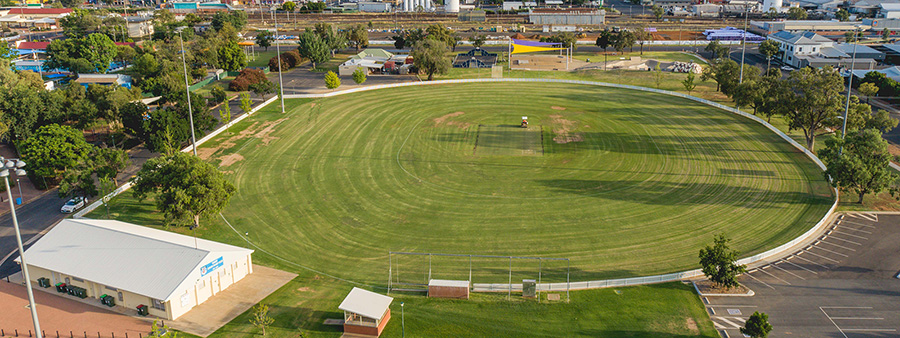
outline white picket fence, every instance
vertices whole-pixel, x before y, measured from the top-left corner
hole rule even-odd
[[[818,157],[788,135],[759,117],[715,102],[676,92],[629,85],[577,80],[550,79],[510,78],[496,79],[484,78],[482,79],[464,79],[398,83],[368,86],[317,94],[297,94],[285,95],[285,99],[300,98],[322,98],[381,89],[425,85],[435,85],[499,82],[553,83],[574,84],[618,88],[650,92],[679,97],[719,108],[752,120],[763,125],[810,158],[822,171],[826,167]],[[699,277],[703,275],[699,269],[659,275],[614,279],[555,283],[540,283],[536,288],[541,291],[557,291],[589,289],[638,285],[677,281]],[[760,261],[773,259],[789,252],[789,250],[806,241],[813,239],[815,235],[826,227],[828,220],[834,212],[838,204],[838,191],[833,189],[835,198],[832,206],[816,225],[797,238],[765,252],[738,260],[737,264],[749,264]],[[259,105],[250,112],[239,117],[202,138],[196,142],[199,146],[277,99],[276,96]],[[473,283],[473,292],[502,292],[522,289],[522,283],[507,284],[503,283],[489,284]],[[98,200],[73,216],[79,218],[103,204]],[[130,188],[130,182],[125,184],[108,196],[112,197]],[[181,151],[186,152],[192,150],[191,145]]]

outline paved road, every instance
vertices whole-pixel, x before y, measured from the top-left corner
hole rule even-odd
[[[716,328],[725,331],[732,337],[740,337],[739,328],[754,311],[766,312],[774,328],[771,337],[900,337],[900,279],[895,278],[900,270],[900,215],[864,213],[849,213],[839,219],[816,241],[784,259],[751,271],[741,277],[741,282],[757,292],[754,297],[704,297],[704,301]]]

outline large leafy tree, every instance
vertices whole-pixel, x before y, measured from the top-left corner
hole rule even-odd
[[[101,20],[87,10],[75,8],[70,14],[59,19],[60,25],[63,30],[65,35],[70,38],[77,38],[85,36],[87,33],[97,31],[101,24]]]
[[[738,286],[737,275],[746,272],[746,267],[743,265],[737,265],[736,260],[738,259],[739,251],[731,249],[727,244],[730,240],[724,234],[715,235],[714,244],[711,246],[707,245],[706,247],[700,250],[699,254],[701,269],[710,281],[720,286],[727,288]]]
[[[620,30],[614,34],[612,41],[614,41],[613,48],[618,52],[623,52],[625,48],[629,47],[633,47],[633,45],[636,41],[634,35],[631,31],[622,29],[624,30]]]
[[[773,328],[771,324],[769,324],[767,314],[756,311],[747,319],[744,327],[740,328],[741,333],[752,338],[766,338]]]
[[[127,168],[132,163],[126,151],[114,148],[97,148],[92,156],[98,178],[104,178],[111,179],[118,186],[117,175]]]
[[[332,56],[334,56],[335,52],[346,47],[349,41],[345,35],[338,32],[334,29],[330,23],[316,23],[314,29],[315,34],[318,35],[321,40],[324,41],[330,51]]]
[[[235,29],[239,31],[243,29],[247,23],[247,14],[243,11],[220,11],[213,16],[211,20],[211,24],[214,29],[218,31],[218,30],[222,29],[225,23],[230,23]]]
[[[51,124],[38,129],[35,135],[23,142],[20,151],[22,159],[29,164],[29,177],[37,184],[42,185],[45,180],[49,183],[55,182],[60,179],[67,170],[81,166],[90,161],[89,156],[93,149],[91,145],[87,143],[81,131],[68,126],[61,126],[57,124]]]
[[[545,42],[560,43],[562,48],[575,48],[575,44],[577,40],[576,36],[572,33],[568,32],[562,32],[548,37],[544,37],[539,41]]]
[[[11,139],[24,140],[32,136],[36,129],[58,120],[61,116],[63,97],[61,93],[38,90],[24,83],[17,83],[16,85],[0,90],[0,118],[6,126],[9,126],[9,135]]]
[[[91,72],[98,72],[105,73],[109,68],[110,63],[114,60],[118,52],[116,45],[106,34],[94,33],[78,38],[73,38],[62,40],[53,40],[47,48],[48,60],[45,67],[50,68],[66,68],[74,72],[80,73]]]
[[[898,120],[891,117],[889,113],[883,110],[873,113],[870,105],[860,102],[857,96],[851,96],[848,114],[847,125],[847,131],[853,131],[870,128],[878,130],[882,133],[887,133],[898,125]]]
[[[264,30],[259,30],[255,38],[256,44],[261,47],[265,47],[266,52],[274,40],[274,35],[272,32]]]
[[[313,32],[307,31],[300,34],[298,38],[298,51],[302,57],[310,60],[314,69],[318,63],[319,64],[328,61],[330,53],[329,48],[326,42]]]
[[[788,80],[788,95],[783,95],[777,104],[784,109],[784,114],[789,124],[789,129],[802,131],[806,140],[808,149],[813,150],[816,136],[824,132],[824,128],[834,126],[838,123],[837,118],[842,112],[844,97],[841,93],[843,89],[843,81],[839,74],[830,67],[826,67],[822,69],[815,69],[807,67],[790,73]]]
[[[349,40],[358,52],[360,48],[368,47],[368,32],[366,26],[360,24],[350,29],[348,37]]]
[[[713,40],[708,43],[704,48],[705,51],[711,53],[713,59],[718,59],[727,58],[730,51],[729,47],[721,44],[718,40]]]
[[[428,75],[428,80],[432,80],[434,74],[444,74],[450,69],[450,60],[444,55],[448,49],[444,43],[438,40],[430,38],[427,38],[416,43],[413,49],[412,54],[416,67],[422,72]]]
[[[845,138],[833,137],[825,141],[825,147],[818,155],[826,165],[825,176],[831,178],[831,183],[833,187],[855,192],[858,196],[858,203],[862,203],[866,194],[876,194],[886,190],[897,180],[898,176],[889,166],[892,156],[888,150],[888,144],[882,137],[880,131],[873,129],[865,129],[848,134]]]
[[[220,67],[228,71],[239,71],[247,66],[248,61],[246,56],[238,44],[232,41],[231,41],[221,43],[218,49],[218,58]]]
[[[788,18],[791,20],[803,20],[807,19],[808,15],[807,11],[805,9],[798,7],[791,7],[788,11]]]
[[[59,186],[58,195],[61,197],[77,196],[86,197],[91,197],[98,194],[98,190],[93,177],[93,165],[90,163],[80,163],[72,168],[68,168],[62,175]]]
[[[701,75],[701,80],[706,81],[710,79],[714,80],[717,85],[717,90],[729,96],[732,96],[734,90],[738,85],[740,73],[740,66],[734,61],[730,59],[720,59],[722,58],[711,61],[709,66],[703,68],[703,72]]]
[[[759,44],[759,52],[766,57],[767,63],[766,71],[770,68],[771,59],[778,53],[779,49],[778,43],[772,40],[767,40]]]
[[[134,179],[134,196],[140,200],[150,197],[155,197],[157,209],[163,213],[167,224],[199,226],[200,216],[209,216],[221,211],[237,189],[211,164],[189,154],[179,152],[169,156],[153,158],[145,163]]]

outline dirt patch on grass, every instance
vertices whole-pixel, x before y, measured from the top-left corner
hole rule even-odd
[[[299,292],[308,292],[312,290],[308,287],[301,287],[296,290]]]
[[[235,153],[219,157],[220,161],[221,161],[219,165],[221,167],[226,167],[243,160],[245,158],[239,154]]]
[[[255,122],[247,128],[233,135],[225,140],[218,147],[204,148],[198,149],[198,156],[202,159],[206,160],[211,159],[216,159],[220,160],[219,167],[226,167],[243,160],[245,158],[241,155],[236,153],[214,157],[214,155],[221,150],[231,149],[236,146],[238,141],[249,138],[258,138],[261,142],[260,146],[266,146],[272,141],[279,139],[271,135],[275,130],[275,128],[281,123],[288,119],[284,118],[263,123]]]
[[[463,122],[455,121],[447,121],[452,118],[463,115],[465,113],[460,111],[460,112],[451,113],[434,119],[435,127],[442,125],[455,126],[462,129],[468,128],[472,124]]]
[[[274,137],[270,135],[275,129],[278,125],[288,118],[283,118],[278,120],[263,123],[261,127],[262,129],[254,134],[253,137],[260,139],[262,145],[266,145],[270,142],[278,139],[278,137]]]
[[[584,139],[582,133],[570,132],[576,121],[574,121],[563,119],[561,115],[550,115],[553,133],[557,136],[554,136],[553,141],[559,144],[563,144],[573,142],[582,142]]]
[[[689,318],[685,318],[685,326],[690,332],[695,334],[699,333],[699,329],[697,324],[696,322],[693,318],[687,317]]]
[[[551,106],[551,109],[561,111],[566,110],[566,108],[565,107],[555,106]]]

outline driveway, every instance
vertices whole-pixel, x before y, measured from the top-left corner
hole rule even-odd
[[[750,271],[740,278],[741,282],[755,291],[756,295],[751,297],[702,297],[716,328],[733,337],[740,337],[739,328],[754,311],[766,312],[774,328],[771,337],[897,337],[900,333],[900,279],[896,279],[900,266],[900,214],[847,213],[838,217],[818,240],[783,259]]]

